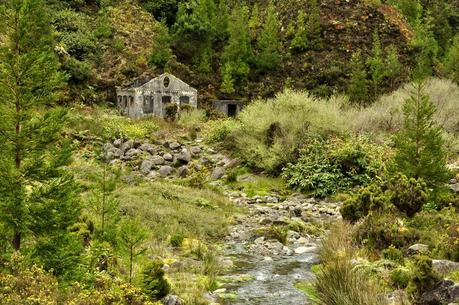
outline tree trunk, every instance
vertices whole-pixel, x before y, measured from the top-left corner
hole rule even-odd
[[[21,233],[19,231],[15,231],[14,234],[12,241],[12,245],[14,250],[18,251],[20,250],[21,242]]]

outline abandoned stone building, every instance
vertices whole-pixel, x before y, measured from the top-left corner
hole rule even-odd
[[[234,117],[241,111],[243,106],[243,102],[242,101],[234,100],[217,100],[213,102],[213,107],[217,110],[223,113],[229,117]]]
[[[165,73],[143,84],[135,84],[127,88],[117,88],[116,92],[117,96],[117,105],[122,115],[135,119],[154,116],[165,118],[167,105],[174,103],[178,106],[178,112],[183,105],[188,105],[197,109],[197,90],[171,74]]]

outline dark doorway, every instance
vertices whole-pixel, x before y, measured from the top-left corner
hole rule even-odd
[[[233,104],[228,104],[227,107],[228,107],[227,112],[228,116],[231,117],[235,117],[237,114],[237,105]]]

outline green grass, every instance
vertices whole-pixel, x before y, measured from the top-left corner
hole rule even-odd
[[[277,177],[272,177],[261,175],[255,175],[249,174],[249,170],[243,167],[236,170],[232,175],[236,175],[236,179],[233,178],[232,181],[226,181],[231,187],[247,194],[247,196],[252,197],[257,195],[260,196],[265,196],[270,195],[273,193],[277,193],[284,196],[290,193],[285,183],[281,178]]]

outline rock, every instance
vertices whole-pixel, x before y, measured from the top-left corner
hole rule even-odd
[[[118,159],[122,157],[123,155],[123,151],[113,146],[110,146],[104,153],[104,157],[106,161],[111,161],[114,159]]]
[[[189,171],[188,167],[186,166],[182,166],[177,169],[177,176],[183,178],[187,176]]]
[[[295,253],[298,254],[302,254],[311,252],[315,252],[317,249],[318,248],[314,246],[306,247],[302,247],[304,246],[300,247],[299,247],[295,249]]]
[[[225,169],[222,167],[215,167],[211,175],[211,179],[213,180],[217,180],[221,178],[222,178],[225,173]]]
[[[215,294],[224,293],[228,290],[225,288],[219,288],[221,289],[216,289],[216,290],[212,292]]]
[[[261,225],[265,225],[273,223],[271,222],[273,221],[269,218],[267,217],[263,217],[265,218],[261,218],[259,221],[260,226]]]
[[[300,244],[307,244],[309,242],[307,238],[303,237],[299,237],[301,238],[297,239],[297,243]]]
[[[429,250],[429,249],[428,245],[422,244],[415,244],[411,246],[410,246],[407,251],[407,255],[409,256],[413,256],[414,255],[427,253]]]
[[[452,184],[457,184],[458,182],[458,180],[454,178],[452,179],[451,179],[449,183]]]
[[[459,193],[459,184],[451,184],[450,187],[451,190],[455,193]]]
[[[192,155],[196,155],[200,154],[202,150],[201,149],[199,146],[192,146],[190,150]]]
[[[155,152],[155,149],[153,145],[148,143],[146,143],[142,144],[139,148],[141,150],[149,153],[152,154]]]
[[[135,148],[139,148],[142,144],[142,140],[138,139],[135,139],[133,142],[133,147]]]
[[[130,149],[125,153],[125,157],[127,160],[131,160],[131,159],[139,154],[140,154],[140,150],[133,148],[131,149]]]
[[[437,284],[433,290],[425,292],[421,296],[419,300],[419,304],[446,304],[459,301],[459,284],[455,284],[452,280],[442,280]]]
[[[173,155],[169,153],[166,153],[162,156],[165,161],[172,162],[174,159]]]
[[[183,305],[185,304],[184,301],[177,296],[175,295],[169,295],[167,296],[161,300],[161,303],[164,305]]]
[[[181,144],[177,142],[170,142],[169,145],[168,145],[171,150],[175,150],[181,147]]]
[[[146,176],[150,179],[154,179],[158,177],[158,172],[154,171],[150,171],[150,173]]]
[[[190,162],[192,157],[190,152],[185,148],[184,147],[180,153],[176,155],[176,159],[181,162],[183,163],[187,163]]]
[[[121,144],[120,148],[123,152],[124,153],[130,149],[133,148],[134,142],[131,140],[129,140],[127,141],[122,144]]]
[[[165,159],[162,157],[158,155],[156,155],[152,157],[151,160],[152,161],[154,165],[161,165],[165,164]]]
[[[442,275],[445,275],[451,272],[453,272],[459,270],[459,263],[447,260],[432,260],[432,266],[434,271]]]
[[[140,169],[142,173],[142,174],[147,175],[149,174],[154,164],[151,160],[143,160],[141,164]]]
[[[273,260],[271,257],[267,256],[265,256],[264,259],[264,261],[267,261],[272,262]]]
[[[264,237],[260,237],[256,239],[255,239],[254,243],[256,244],[260,244],[264,242],[265,238]]]
[[[115,139],[113,143],[114,146],[118,148],[121,146],[122,142],[122,140],[120,139]]]
[[[171,175],[172,171],[173,173],[173,168],[169,166],[161,166],[161,168],[159,170],[159,175],[163,178],[167,177],[167,176]]]

